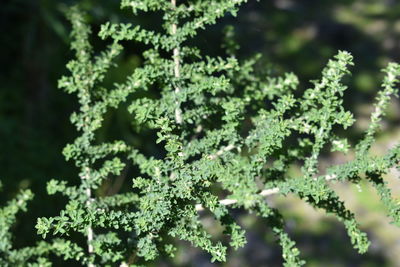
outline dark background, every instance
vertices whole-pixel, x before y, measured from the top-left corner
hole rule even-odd
[[[22,188],[30,188],[35,194],[35,198],[29,205],[29,212],[19,215],[19,222],[14,229],[16,247],[31,245],[38,239],[33,228],[37,217],[56,215],[65,203],[65,199],[57,196],[48,196],[45,190],[47,181],[52,178],[78,183],[76,170],[71,163],[64,160],[61,151],[66,144],[73,141],[77,134],[69,121],[69,115],[77,106],[75,98],[57,89],[57,81],[66,71],[65,65],[74,55],[69,49],[69,25],[63,16],[63,10],[77,1],[27,0],[11,0],[0,3],[1,54],[0,52],[0,177],[4,187],[0,200],[1,204],[12,198]],[[371,109],[371,103],[379,87],[382,77],[380,70],[390,61],[400,61],[400,2],[393,0],[273,0],[256,2],[251,0],[241,8],[236,18],[228,16],[199,35],[193,42],[210,55],[223,55],[220,45],[224,26],[230,24],[234,25],[240,47],[239,58],[245,58],[259,52],[263,54],[263,62],[276,73],[291,71],[299,76],[303,89],[309,85],[309,80],[318,78],[324,65],[339,50],[348,50],[356,58],[352,78],[347,81],[350,88],[345,97],[345,104],[362,120]],[[326,216],[319,219],[320,228],[313,230],[301,227],[314,213],[308,210],[298,214],[302,204],[297,201],[273,199],[275,205],[288,205],[288,214],[298,227],[288,227],[301,249],[310,266],[397,266],[390,251],[394,249],[390,242],[377,240],[368,255],[359,256],[351,248],[342,226]],[[252,230],[248,233],[249,243],[246,248],[232,254],[227,266],[281,266],[280,248],[273,244],[267,227],[250,216],[244,216],[238,211],[237,217]],[[118,0],[82,0],[82,4],[89,12],[88,19],[95,34],[104,21],[127,21],[153,29],[158,29],[159,17],[155,14],[144,14],[134,17],[126,10],[121,12]],[[105,139],[118,136],[141,145],[142,136],[136,136],[127,113],[118,110],[109,114],[99,134]],[[135,67],[141,63],[141,52],[146,48],[140,44],[132,43],[119,60],[120,68],[110,72],[107,82],[119,81]],[[196,250],[187,249],[179,251],[177,259],[170,261],[166,260],[157,264],[207,266],[208,258]],[[393,102],[385,128],[394,135],[399,132],[397,126],[399,121],[398,102]],[[361,126],[353,128],[349,134],[353,139],[359,136]],[[105,44],[93,35],[93,41],[96,47],[101,47]],[[386,143],[395,138],[391,135],[381,142]],[[372,226],[367,231],[374,231]]]

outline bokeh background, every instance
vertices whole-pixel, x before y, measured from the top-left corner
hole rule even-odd
[[[29,205],[29,211],[18,216],[19,221],[14,230],[16,247],[31,245],[38,239],[34,229],[37,216],[55,216],[65,203],[66,199],[56,196],[48,196],[45,190],[47,181],[52,178],[68,180],[71,184],[78,183],[77,172],[71,163],[65,161],[61,153],[64,146],[77,136],[69,121],[69,115],[78,106],[74,98],[57,89],[57,79],[66,72],[65,64],[73,55],[69,48],[69,25],[62,14],[66,7],[79,1],[56,0],[3,0],[0,5],[0,141],[0,177],[5,189],[0,195],[0,206],[11,198],[22,188],[32,188],[36,197]],[[193,42],[210,55],[223,55],[223,51],[219,45],[223,38],[222,31],[226,25],[234,25],[237,40],[240,45],[239,58],[245,58],[261,52],[263,64],[277,74],[290,71],[299,75],[302,90],[310,85],[309,81],[318,78],[324,65],[339,50],[346,50],[354,54],[356,66],[352,68],[352,77],[347,82],[349,89],[345,96],[345,106],[353,111],[358,121],[347,133],[351,143],[355,143],[368,123],[373,101],[383,76],[380,70],[390,61],[400,62],[400,2],[395,0],[276,0],[260,1],[251,0],[242,7],[236,18],[228,16],[199,35]],[[400,230],[390,224],[374,190],[367,184],[358,187],[348,184],[331,184],[354,212],[364,228],[368,233],[373,245],[368,253],[360,256],[351,247],[343,226],[333,218],[305,204],[295,197],[284,198],[277,196],[267,199],[272,205],[280,207],[288,221],[287,228],[298,244],[308,266],[400,266]],[[226,264],[211,264],[207,255],[182,243],[174,259],[162,259],[153,266],[282,266],[281,250],[276,244],[266,223],[235,209],[234,215],[247,230],[248,243],[245,248],[231,252]],[[155,30],[159,29],[160,17],[156,14],[145,14],[134,17],[127,11],[119,10],[119,0],[81,0],[82,5],[89,11],[88,18],[95,34],[104,21],[129,21]],[[123,108],[109,113],[99,134],[102,140],[122,138],[152,153],[157,153],[157,147],[145,145],[144,136],[136,134],[130,115]],[[400,105],[397,98],[390,105],[387,119],[383,122],[384,134],[380,135],[372,153],[382,154],[400,140]],[[106,82],[110,85],[116,81],[120,81],[142,62],[141,52],[146,48],[140,44],[130,43],[118,63],[121,67],[110,72]],[[123,177],[122,186],[106,185],[97,193],[102,194],[129,189],[132,177]],[[343,162],[352,157],[344,154],[329,154],[322,158],[322,166]],[[400,196],[399,172],[394,169],[387,177],[396,198]],[[202,220],[210,232],[218,235],[221,229],[206,215]],[[105,45],[93,34],[93,41],[96,47],[100,48]]]

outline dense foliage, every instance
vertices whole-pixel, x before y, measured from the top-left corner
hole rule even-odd
[[[358,184],[364,178],[375,186],[394,223],[400,224],[399,204],[393,199],[382,175],[398,165],[400,158],[400,145],[395,146],[383,156],[373,156],[368,153],[390,99],[398,93],[396,87],[400,73],[400,65],[391,62],[386,69],[382,89],[378,94],[370,125],[363,138],[354,149],[356,153],[352,161],[323,170],[319,169],[319,157],[327,148],[345,153],[352,149],[346,139],[339,136],[340,128],[347,129],[354,123],[353,115],[343,107],[343,96],[347,88],[343,81],[353,63],[351,53],[341,51],[328,62],[319,79],[312,82],[313,87],[298,93],[299,79],[292,73],[276,76],[258,70],[259,54],[247,60],[238,60],[233,27],[226,27],[224,46],[226,57],[213,57],[206,55],[189,41],[201,31],[228,13],[235,15],[244,0],[188,1],[182,3],[152,0],[140,1],[123,0],[120,5],[136,14],[140,12],[157,12],[162,15],[164,32],[158,32],[125,23],[105,23],[97,34],[109,44],[100,54],[93,48],[91,30],[86,23],[84,14],[76,7],[67,12],[72,25],[72,48],[77,56],[66,65],[71,75],[60,78],[59,87],[78,98],[79,108],[70,118],[80,135],[64,148],[63,155],[79,169],[79,182],[74,185],[58,179],[49,181],[47,188],[49,194],[62,193],[69,201],[58,216],[38,218],[36,229],[46,239],[30,249],[12,250],[11,237],[8,230],[15,220],[16,211],[25,207],[25,201],[31,198],[31,193],[26,191],[2,209],[2,263],[11,265],[37,262],[43,264],[51,262],[48,256],[52,253],[90,266],[119,264],[123,266],[146,263],[157,258],[160,254],[174,256],[176,239],[184,240],[208,252],[214,261],[227,261],[227,247],[239,248],[246,244],[245,232],[231,215],[231,208],[239,208],[258,215],[272,230],[282,248],[282,255],[286,266],[299,266],[304,264],[299,251],[285,229],[285,219],[278,210],[269,206],[264,197],[273,194],[293,194],[312,205],[336,216],[346,227],[351,243],[361,253],[367,252],[369,244],[366,234],[361,231],[352,213],[329,186],[328,181],[348,181]],[[148,155],[133,144],[122,140],[102,140],[98,135],[108,111],[123,107],[130,113],[137,132],[148,136],[146,141],[162,148],[163,155]],[[110,88],[106,88],[104,81],[108,72],[117,67],[113,63],[121,56],[128,41],[143,42],[146,46],[143,65],[138,67],[122,82],[117,82]],[[124,172],[130,166],[135,166],[142,174],[132,179],[132,189],[126,192],[111,192],[105,195],[99,193],[103,184]],[[206,231],[200,219],[204,212],[210,212],[224,229],[224,234],[231,239],[228,243],[217,241]],[[289,169],[300,164],[302,176],[292,178]],[[80,244],[76,239],[77,233],[85,237],[87,244]],[[62,237],[51,240],[54,235]]]

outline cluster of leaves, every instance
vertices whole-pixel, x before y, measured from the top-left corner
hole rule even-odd
[[[5,267],[10,266],[51,266],[52,264],[48,256],[51,254],[64,258],[64,260],[71,259],[78,259],[84,255],[83,250],[79,247],[75,245],[70,241],[59,238],[54,239],[50,242],[40,241],[33,246],[28,247],[16,248],[13,245],[12,226],[16,223],[17,217],[17,213],[20,211],[26,211],[28,202],[33,198],[33,193],[29,190],[22,190],[15,198],[7,203],[6,206],[0,209],[0,265]]]
[[[392,62],[385,70],[386,76],[365,138],[356,147],[356,158],[351,162],[329,168],[324,176],[319,171],[318,158],[325,147],[344,152],[350,149],[346,139],[335,136],[334,129],[350,127],[354,123],[353,115],[344,109],[342,97],[347,88],[342,82],[353,62],[350,53],[342,51],[329,61],[320,78],[299,97],[295,97],[299,79],[291,72],[279,77],[274,77],[258,72],[256,66],[259,56],[239,62],[234,56],[239,46],[233,41],[233,28],[226,29],[226,58],[205,56],[198,48],[188,45],[188,41],[208,25],[213,24],[227,13],[234,15],[245,0],[189,1],[180,4],[175,1],[143,0],[123,0],[120,5],[134,12],[162,12],[165,32],[159,33],[128,24],[104,24],[99,33],[100,38],[111,40],[109,47],[97,55],[89,41],[91,32],[78,8],[70,9],[69,16],[72,26],[72,47],[77,57],[66,65],[72,75],[60,79],[59,86],[67,92],[76,94],[80,108],[70,118],[81,135],[63,149],[66,160],[72,160],[79,171],[79,185],[69,185],[66,181],[52,180],[48,183],[48,194],[60,193],[68,197],[68,203],[58,216],[38,219],[36,230],[45,238],[50,235],[70,236],[68,241],[57,239],[46,250],[89,266],[113,264],[117,263],[123,266],[136,264],[135,260],[146,261],[154,260],[161,252],[173,256],[175,250],[174,239],[185,240],[209,253],[214,261],[226,261],[227,247],[239,248],[246,244],[245,233],[231,215],[229,207],[240,208],[256,214],[270,226],[282,248],[282,254],[286,266],[300,266],[304,264],[299,251],[285,229],[285,221],[279,211],[266,204],[265,196],[272,192],[294,194],[314,206],[334,215],[343,222],[353,245],[361,254],[367,251],[370,242],[359,228],[354,216],[328,185],[327,180],[351,181],[359,184],[362,173],[377,189],[394,222],[400,224],[399,205],[393,200],[382,176],[400,161],[400,144],[381,157],[372,157],[368,152],[391,96],[396,94],[395,84],[400,73],[400,66]],[[149,137],[148,141],[156,143],[164,153],[162,157],[146,155],[130,144],[122,140],[99,142],[96,133],[101,127],[106,112],[126,102],[139,131],[152,131],[158,133],[156,138]],[[136,68],[124,82],[115,84],[113,88],[103,88],[102,83],[115,58],[123,51],[122,43],[133,40],[151,47],[143,53],[144,61],[143,66]],[[128,164],[137,166],[142,175],[133,178],[132,191],[105,196],[96,196],[98,189],[109,180],[122,173]],[[230,238],[230,242],[215,241],[202,224],[200,218],[204,209],[208,210],[224,228],[224,234]],[[290,177],[288,170],[294,164],[302,164],[302,177]],[[19,199],[11,207],[5,223],[8,228],[19,205]],[[141,97],[137,92],[153,90],[157,88],[157,97]],[[9,250],[9,235],[6,229],[1,237],[6,247],[2,251]],[[87,239],[86,246],[72,239],[78,232]]]
[[[32,256],[30,251],[20,251],[13,248],[12,241],[11,227],[16,221],[16,217],[17,213],[21,210],[26,210],[27,201],[28,201],[34,196],[30,190],[26,190],[19,193],[16,198],[8,202],[5,207],[0,208],[0,249],[1,253],[0,260],[0,264],[3,266],[7,266],[13,263],[20,261],[21,259],[28,258]],[[0,182],[0,189],[2,186]]]

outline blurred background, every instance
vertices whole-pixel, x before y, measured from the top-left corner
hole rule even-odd
[[[57,0],[4,0],[0,5],[1,48],[0,61],[0,176],[4,189],[0,196],[0,206],[10,199],[22,188],[31,188],[36,197],[29,205],[29,212],[19,215],[19,221],[14,230],[16,247],[31,245],[39,238],[33,233],[36,217],[56,215],[65,203],[66,199],[56,196],[48,196],[45,190],[47,181],[52,178],[68,180],[72,184],[79,182],[76,170],[70,162],[66,162],[61,153],[63,147],[77,136],[69,121],[69,115],[77,106],[75,98],[57,89],[57,81],[66,71],[65,65],[74,55],[69,49],[69,25],[63,16],[63,9],[79,1]],[[237,40],[240,45],[239,58],[245,58],[257,53],[263,53],[263,63],[277,73],[292,71],[300,77],[302,90],[310,85],[309,81],[318,78],[322,69],[328,60],[340,50],[346,50],[352,53],[355,59],[352,77],[347,82],[349,89],[345,96],[345,104],[355,115],[358,121],[347,134],[354,144],[368,123],[373,101],[383,77],[380,70],[390,61],[400,62],[400,2],[395,0],[280,0],[258,1],[251,0],[242,7],[236,18],[228,16],[199,35],[193,42],[210,55],[224,55],[220,46],[223,28],[227,25],[234,25]],[[365,255],[360,256],[352,249],[343,226],[333,218],[305,204],[295,197],[284,198],[277,196],[268,199],[273,206],[280,207],[288,221],[287,228],[298,245],[309,266],[400,266],[400,230],[390,224],[374,190],[367,184],[358,187],[348,184],[332,184],[338,193],[356,214],[364,230],[368,232],[372,242],[370,251]],[[231,252],[226,264],[211,264],[207,255],[182,243],[174,259],[162,259],[154,266],[282,266],[281,250],[274,242],[273,236],[264,222],[237,209],[233,214],[247,230],[248,243],[245,248]],[[94,33],[98,31],[101,24],[106,21],[127,21],[157,30],[160,20],[156,13],[132,17],[128,10],[120,11],[118,0],[81,0],[82,4],[90,11],[88,17]],[[143,147],[143,136],[135,134],[129,113],[120,109],[109,113],[99,134],[103,140],[121,138],[151,151],[155,147]],[[372,153],[382,154],[400,140],[400,105],[397,99],[392,101],[387,118],[383,125],[385,134],[380,135]],[[120,81],[136,67],[141,64],[141,53],[147,47],[133,42],[119,59],[120,69],[110,71],[107,81],[110,85],[116,81]],[[400,196],[399,173],[394,169],[387,177],[396,198]],[[343,162],[350,157],[338,153],[322,159],[325,165]],[[222,231],[206,216],[202,219],[210,232],[217,233]],[[104,45],[94,34],[92,40],[96,48]],[[130,178],[123,186],[130,187]],[[106,193],[110,188],[102,188]]]

